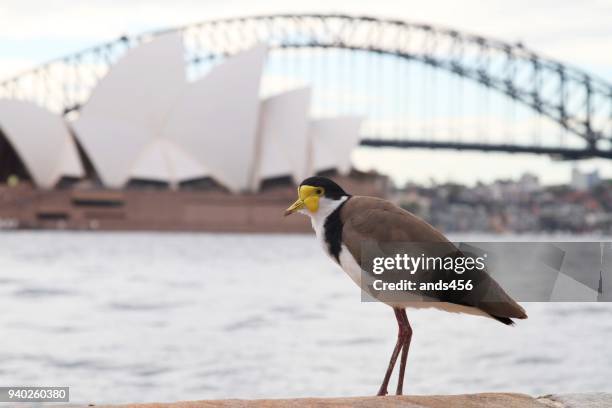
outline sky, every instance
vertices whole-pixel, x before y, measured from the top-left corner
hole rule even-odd
[[[361,1],[357,0],[261,1],[235,0],[214,1],[198,0],[151,1],[128,0],[53,0],[1,0],[0,7],[0,79],[8,78],[41,63],[126,34],[137,34],[148,30],[172,27],[215,18],[265,14],[311,12],[325,13],[332,12],[393,18],[440,25],[513,42],[519,41],[542,54],[577,66],[612,82],[612,0],[513,0],[495,0]],[[569,162],[553,162],[545,156],[445,152],[359,149],[354,156],[356,165],[362,169],[376,169],[389,173],[399,184],[408,181],[426,182],[430,180],[463,182],[490,181],[496,178],[515,177],[526,171],[538,174],[545,183],[567,182],[572,166]],[[589,160],[576,164],[583,170],[599,169],[604,176],[612,177],[612,163],[600,160]]]

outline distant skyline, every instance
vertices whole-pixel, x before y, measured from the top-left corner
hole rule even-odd
[[[361,14],[404,19],[410,21],[442,25],[511,42],[520,42],[544,55],[576,66],[612,82],[612,2],[599,0],[579,2],[566,0],[556,1],[491,1],[469,0],[458,2],[449,0],[417,1],[378,1],[314,0],[306,2],[269,1],[253,2],[241,0],[213,1],[179,0],[170,2],[158,0],[146,1],[94,0],[84,2],[61,0],[51,2],[36,0],[3,0],[0,12],[0,81],[44,62],[126,34],[131,35],[150,30],[172,27],[215,18],[263,14],[307,12]],[[544,183],[569,181],[572,164],[565,162],[553,162],[549,158],[524,155],[461,153],[450,151],[399,151],[359,149],[355,154],[355,163],[362,169],[375,168],[390,174],[399,183],[411,180],[422,182],[432,179],[439,181],[457,181],[472,184],[478,180],[487,181],[503,177],[515,178],[526,171],[538,174]],[[577,164],[583,171],[598,168],[604,177],[612,177],[611,161],[589,160]]]

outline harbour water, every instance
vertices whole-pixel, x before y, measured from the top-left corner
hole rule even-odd
[[[0,385],[45,386],[70,386],[72,402],[133,402],[223,398],[253,398],[372,395],[377,391],[395,341],[396,325],[392,311],[385,305],[361,302],[357,286],[324,256],[312,235],[261,235],[137,233],[7,232],[0,234]],[[524,303],[530,318],[510,328],[488,319],[424,310],[408,312],[414,331],[407,370],[406,393],[416,394],[509,391],[533,394],[612,391],[612,303]],[[487,238],[464,236],[456,239],[482,241]]]

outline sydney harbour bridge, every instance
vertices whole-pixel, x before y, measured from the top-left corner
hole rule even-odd
[[[47,63],[0,83],[0,97],[33,101],[51,110],[69,116],[76,115],[94,87],[112,65],[130,48],[157,35],[172,31],[181,31],[187,52],[188,77],[196,78],[227,56],[262,42],[269,44],[270,51],[261,91],[272,93],[308,85],[313,88],[313,115],[359,114],[365,118],[360,145],[374,147],[448,149],[496,152],[546,154],[559,159],[612,158],[612,84],[573,66],[543,56],[518,43],[506,42],[437,26],[362,16],[301,14],[261,16],[208,21],[177,28],[123,37]]]

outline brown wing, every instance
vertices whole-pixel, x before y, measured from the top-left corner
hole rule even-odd
[[[462,254],[444,235],[428,223],[414,215],[385,200],[371,197],[354,196],[345,203],[341,210],[340,216],[343,223],[342,240],[355,260],[361,267],[362,257],[362,243],[369,241],[392,243],[391,242],[439,243],[441,247],[448,243],[448,253]],[[508,322],[499,318],[527,318],[524,309],[513,300],[485,270],[477,275],[479,286],[486,294],[486,301],[482,300],[483,296],[476,294],[467,298],[455,296],[448,293],[441,294],[437,292],[436,298],[442,301],[476,307],[506,323]],[[444,279],[451,279],[457,275],[445,275]]]
[[[361,245],[364,241],[371,240],[379,242],[413,242],[450,243],[439,231],[425,221],[389,202],[378,198],[359,196],[354,196],[343,205],[340,215],[343,225],[343,241],[357,262],[361,262]]]

